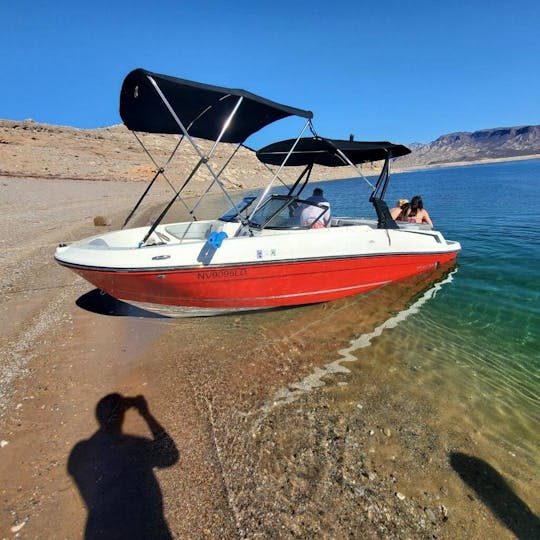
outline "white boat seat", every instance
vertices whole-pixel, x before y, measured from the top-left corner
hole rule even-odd
[[[212,224],[206,223],[192,222],[188,224],[182,223],[169,225],[165,227],[165,231],[179,240],[205,240],[212,231]]]

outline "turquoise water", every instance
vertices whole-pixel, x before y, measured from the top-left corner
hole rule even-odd
[[[520,449],[534,459],[538,458],[540,421],[540,159],[439,169],[393,175],[386,198],[390,205],[399,198],[421,195],[436,227],[449,239],[458,240],[463,247],[458,259],[458,269],[451,283],[447,285],[413,317],[394,329],[393,339],[404,343],[404,361],[421,367],[420,379],[433,388],[441,388],[468,405],[467,416],[484,430],[488,439],[502,441],[510,450]],[[321,183],[326,195],[332,203],[334,215],[372,215],[362,181],[355,179]]]

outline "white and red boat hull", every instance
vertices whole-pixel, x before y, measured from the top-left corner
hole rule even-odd
[[[438,254],[379,256],[279,263],[265,263],[204,268],[174,269],[159,271],[109,271],[71,267],[74,271],[98,288],[116,298],[133,302],[188,307],[231,309],[251,309],[323,302],[365,292],[403,278],[438,268],[442,264],[455,259],[456,253]]]
[[[115,249],[107,234],[101,237],[107,248],[94,240],[83,245],[74,245],[71,257],[68,248],[59,248],[56,257],[61,264],[70,268],[98,288],[118,299],[143,305],[194,308],[216,312],[277,307],[323,302],[365,292],[406,277],[432,270],[456,258],[460,245],[454,242],[447,243],[439,233],[431,231],[382,231],[363,225],[319,230],[297,231],[249,237],[228,238],[212,256],[210,262],[197,262],[206,244],[203,239],[130,249],[123,245]],[[317,258],[316,253],[327,254]],[[149,267],[149,261],[158,266]]]

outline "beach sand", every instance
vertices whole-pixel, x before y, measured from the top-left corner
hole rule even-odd
[[[538,531],[538,481],[528,481],[518,460],[509,463],[502,450],[494,450],[442,392],[437,403],[427,398],[410,367],[400,363],[399,350],[382,334],[367,343],[361,341],[405,309],[426,289],[434,278],[423,276],[359,297],[315,306],[212,318],[172,319],[153,317],[101,295],[87,283],[53,261],[54,246],[105,230],[92,225],[95,215],[106,215],[117,228],[144,187],[141,183],[5,178],[0,179],[2,224],[0,326],[0,454],[0,538],[74,538],[99,536],[96,522],[134,538],[151,525],[151,538],[533,538]],[[144,397],[148,407],[128,408],[121,433],[98,431],[96,405],[109,393]],[[156,191],[156,203],[166,190]],[[93,502],[88,509],[82,497]]]

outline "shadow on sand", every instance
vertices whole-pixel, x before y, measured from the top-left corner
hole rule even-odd
[[[500,474],[486,462],[479,458],[456,452],[450,454],[450,463],[452,467],[466,484],[473,489],[481,500],[502,523],[520,539],[540,538],[540,520],[522,500],[518,497]]]
[[[87,311],[103,315],[129,317],[158,318],[167,318],[166,316],[151,312],[116,299],[108,294],[104,293],[98,289],[94,289],[78,298],[76,302],[77,306]]]
[[[68,462],[68,472],[72,476],[87,507],[88,515],[85,531],[85,539],[168,539],[172,537],[163,514],[163,502],[160,488],[153,471],[154,467],[163,468],[173,466],[178,460],[178,451],[174,442],[150,412],[143,396],[129,398],[116,394],[109,394],[100,400],[96,407],[96,416],[100,426],[90,438],[77,443],[71,452]],[[152,434],[152,438],[128,435],[121,432],[126,410],[135,408],[147,424]]]

